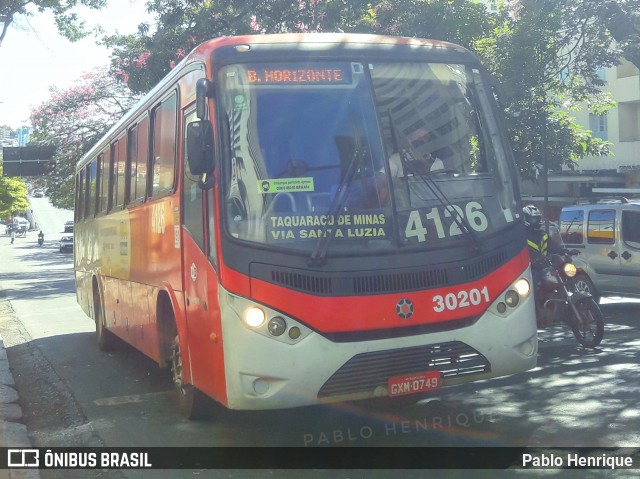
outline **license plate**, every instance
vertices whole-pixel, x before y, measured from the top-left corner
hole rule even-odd
[[[415,373],[407,375],[394,377],[388,379],[388,395],[392,397],[434,390],[440,388],[442,385],[442,379],[440,371],[426,371],[428,372]]]

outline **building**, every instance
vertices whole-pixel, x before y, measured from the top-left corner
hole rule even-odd
[[[31,130],[30,128],[26,126],[22,126],[16,130],[17,146],[23,147],[27,145],[30,136]]]
[[[556,218],[562,206],[573,203],[577,198],[595,198],[605,196],[640,196],[640,70],[624,59],[620,65],[602,70],[601,78],[607,82],[602,91],[609,92],[618,105],[603,115],[595,115],[586,109],[574,114],[579,123],[592,131],[593,135],[612,142],[611,150],[613,155],[605,157],[586,157],[579,160],[575,170],[549,174],[547,213],[552,220]],[[523,181],[523,192],[524,200],[540,205],[544,202],[542,185]]]

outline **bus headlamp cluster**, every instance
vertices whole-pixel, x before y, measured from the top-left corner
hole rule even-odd
[[[519,278],[504,294],[504,295],[495,305],[497,312],[501,314],[505,314],[509,308],[515,308],[519,305],[521,300],[527,297],[531,292],[531,286],[529,281],[524,278]]]
[[[266,335],[276,338],[281,336],[288,330],[287,337],[294,341],[301,337],[303,333],[300,327],[288,324],[286,320],[280,316],[274,316],[267,320],[267,315],[262,308],[255,306],[251,306],[246,309],[242,317],[244,324],[250,328],[259,332],[261,331]]]

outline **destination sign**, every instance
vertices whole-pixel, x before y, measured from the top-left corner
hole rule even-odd
[[[247,68],[247,79],[250,84],[262,84],[266,85],[281,84],[307,84],[312,85],[351,84],[351,77],[349,69],[347,65],[334,64],[315,64],[312,66],[308,65],[290,64],[283,65],[277,64],[271,64],[267,65],[253,66]]]

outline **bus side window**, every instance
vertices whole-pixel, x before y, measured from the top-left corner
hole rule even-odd
[[[86,217],[93,217],[95,214],[96,205],[97,179],[97,160],[95,159],[87,165],[87,179],[88,185],[87,184],[88,195],[87,193],[88,204]]]
[[[149,153],[149,117],[145,116],[138,124],[129,131],[129,141],[131,157],[130,184],[129,199],[129,203],[143,201],[147,191],[147,165]]]
[[[137,174],[137,168],[138,162],[137,151],[138,147],[137,142],[137,131],[138,125],[135,125],[129,129],[127,139],[127,156],[125,170],[126,181],[125,194],[125,204],[127,205],[134,201],[136,197],[136,190],[135,192],[136,185],[135,181]]]
[[[90,173],[90,164],[85,167],[84,183],[83,188],[84,193],[83,204],[83,218],[90,218],[90,212],[89,208],[90,202],[90,186],[91,182]]]
[[[155,198],[165,196],[173,190],[175,175],[176,138],[177,94],[174,92],[152,111],[152,117],[153,141],[152,145],[151,166],[149,173],[151,180],[151,196]]]
[[[77,186],[76,214],[76,219],[81,221],[84,217],[84,196],[85,198],[84,189],[84,179],[85,171],[84,169],[79,172]]]
[[[126,135],[124,135],[118,139],[117,144],[118,155],[117,156],[117,180],[116,208],[121,210],[125,203],[126,178],[125,174],[126,164],[126,155],[127,151],[126,144]]]
[[[108,196],[110,176],[109,173],[109,167],[110,149],[106,148],[99,156],[99,186],[98,213],[106,213],[108,205]]]

